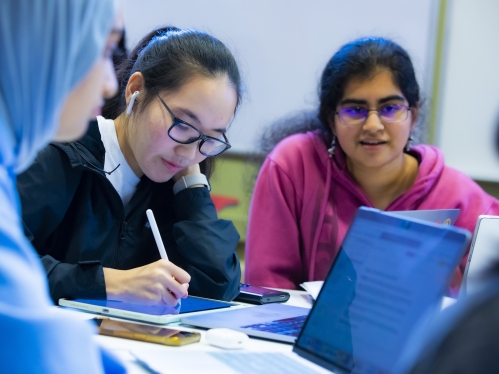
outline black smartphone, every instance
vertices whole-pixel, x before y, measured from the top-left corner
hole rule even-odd
[[[235,302],[236,301],[254,304],[265,304],[279,302],[284,302],[288,300],[290,296],[290,294],[286,292],[274,290],[256,286],[252,286],[248,284],[240,284],[240,291],[239,295],[235,298]]]

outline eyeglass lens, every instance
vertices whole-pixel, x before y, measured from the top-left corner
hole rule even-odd
[[[194,142],[200,139],[202,134],[196,129],[192,127],[182,123],[176,121],[169,130],[169,134],[172,139],[178,142],[186,144]],[[220,134],[220,139],[208,137],[202,141],[201,140],[200,152],[206,155],[216,155],[224,151],[227,146],[224,142],[223,136],[224,135]]]
[[[401,122],[407,119],[409,108],[403,105],[389,104],[390,105],[385,105],[379,108],[377,111],[382,122],[389,123]],[[364,107],[353,106],[349,107],[343,108],[338,111],[338,115],[341,122],[345,124],[361,124],[365,122],[369,114],[370,110]]]

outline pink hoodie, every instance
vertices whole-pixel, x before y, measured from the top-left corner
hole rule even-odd
[[[279,143],[266,159],[258,177],[250,209],[245,255],[245,281],[249,284],[290,289],[297,288],[303,281],[324,280],[337,254],[344,237],[358,207],[363,206],[373,206],[365,194],[349,175],[343,152],[339,151],[330,159],[325,144],[314,132],[292,135]],[[426,145],[417,145],[409,151],[419,160],[419,171],[414,185],[404,194],[391,203],[386,210],[391,211],[402,210],[459,208],[461,212],[455,224],[473,233],[479,214],[499,215],[499,201],[486,193],[473,181],[462,173],[445,165],[443,155],[437,148]],[[458,285],[466,264],[467,254],[461,262],[456,281]]]

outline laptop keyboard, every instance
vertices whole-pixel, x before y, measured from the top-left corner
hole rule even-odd
[[[245,353],[223,352],[208,352],[209,355],[219,360],[231,368],[236,372],[242,374],[252,374],[256,373],[275,374],[302,374],[317,373],[317,371],[296,360],[292,360],[287,356],[281,353],[276,352],[268,353],[258,352],[260,353]]]
[[[295,317],[282,319],[263,323],[253,324],[254,325],[241,326],[242,328],[246,328],[254,330],[275,333],[283,335],[292,336],[297,337],[304,323],[307,316],[304,315]]]

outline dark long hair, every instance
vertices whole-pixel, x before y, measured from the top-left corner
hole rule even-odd
[[[114,98],[107,100],[102,110],[103,116],[115,120],[126,108],[125,90],[130,76],[136,72],[141,72],[144,79],[144,93],[140,95],[141,100],[136,102],[138,112],[143,111],[156,96],[156,92],[174,92],[179,89],[192,77],[199,76],[212,78],[222,76],[227,76],[237,95],[237,101],[236,110],[239,106],[242,98],[242,82],[238,67],[234,57],[225,45],[217,39],[203,32],[195,30],[184,30],[174,27],[164,27],[152,31],[142,39],[126,58],[117,67],[118,93]],[[208,176],[212,173],[214,158],[207,158],[201,164],[201,171]]]
[[[395,82],[408,101],[409,106],[419,108],[421,103],[420,89],[416,79],[414,68],[408,53],[400,46],[391,40],[379,37],[367,37],[353,41],[342,46],[331,58],[323,71],[318,89],[319,103],[318,109],[313,112],[304,112],[278,121],[265,130],[260,145],[263,155],[269,152],[279,141],[292,134],[314,130],[318,130],[325,143],[329,144],[333,135],[329,123],[329,119],[344,95],[345,86],[353,79],[369,79],[381,69],[388,69],[392,74]]]

